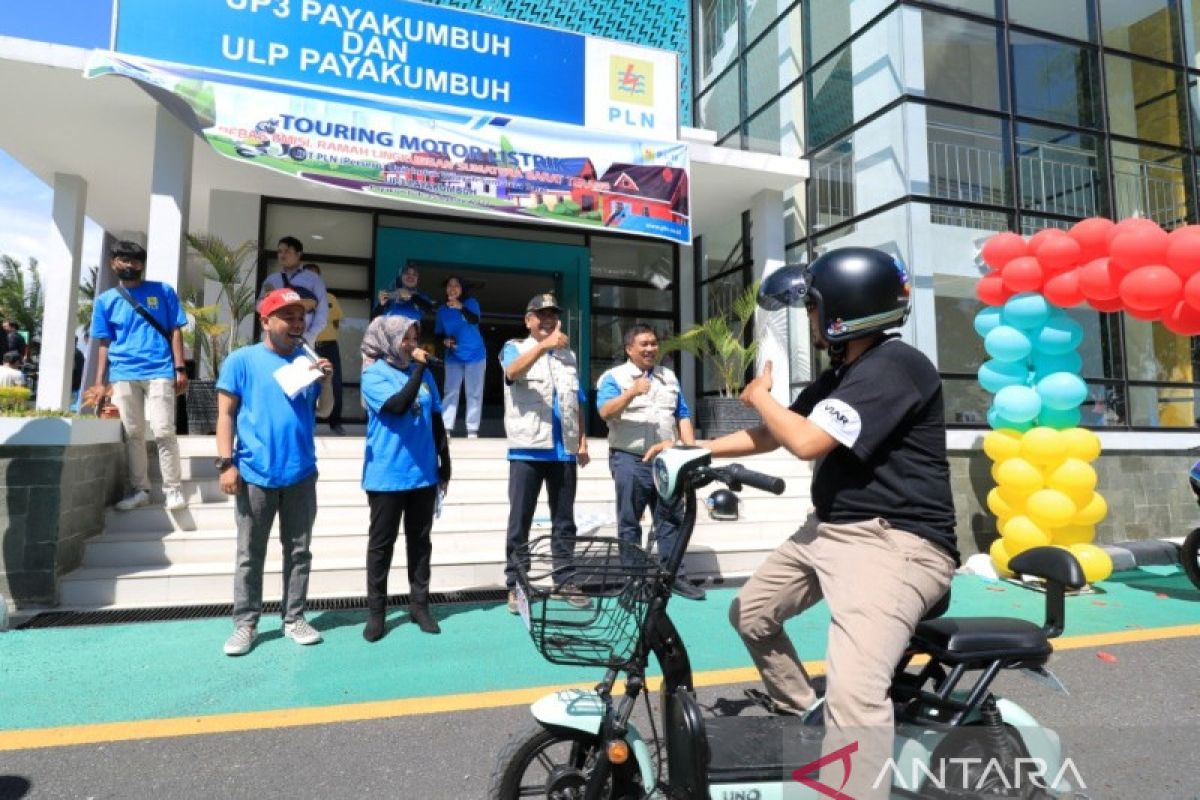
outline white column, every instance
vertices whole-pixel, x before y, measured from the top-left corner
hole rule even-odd
[[[186,244],[184,237],[189,213],[194,133],[160,105],[156,112],[156,120],[150,207],[146,247],[148,255],[146,278],[167,283],[179,289]]]
[[[679,251],[679,283],[674,287],[680,311],[680,326],[676,333],[689,329],[695,321],[695,266],[696,250],[694,246],[680,246]],[[696,382],[696,359],[679,357],[677,361],[679,365],[679,377],[682,384],[685,397],[690,399],[689,405],[694,406],[698,397]]]
[[[782,191],[764,190],[755,195],[751,202],[751,252],[755,281],[760,281],[785,264],[785,241]],[[766,360],[771,360],[773,369],[773,396],[781,403],[790,404],[791,358],[789,352],[788,314],[784,312],[767,312],[758,308],[754,322],[754,336],[759,345],[755,373],[759,373]],[[803,343],[797,333],[793,332],[797,345],[802,347],[803,359],[807,363],[807,329],[803,328]]]
[[[261,207],[261,195],[234,191],[213,189],[209,195],[209,215],[207,233],[218,237],[235,248],[245,241],[257,241]],[[256,285],[257,257],[247,258],[243,268],[242,279],[247,285]],[[242,323],[237,335],[244,343],[252,339],[256,315],[250,314]],[[205,304],[217,303],[219,286],[215,281],[205,280]],[[226,324],[230,321],[227,308],[221,303],[220,317]],[[201,266],[202,275],[208,268],[206,263]],[[198,373],[207,375],[207,371],[201,371],[198,364]]]
[[[109,255],[118,238],[106,230],[102,242],[94,290],[95,298],[117,285],[118,281],[115,274],[111,268]],[[97,340],[91,338],[90,329],[83,332],[85,364],[81,385],[81,391],[95,384],[96,378],[95,372],[99,345]]]
[[[43,274],[45,303],[42,325],[38,388],[36,402],[37,409],[67,410],[70,404],[72,367],[74,362],[74,335],[80,277],[87,192],[87,183],[80,176],[55,173],[53,187],[52,219],[47,244],[46,267]]]

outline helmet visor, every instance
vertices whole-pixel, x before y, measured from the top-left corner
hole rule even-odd
[[[785,265],[765,278],[758,293],[757,304],[766,311],[778,311],[787,308],[797,308],[805,306],[811,282],[811,278],[807,265]]]

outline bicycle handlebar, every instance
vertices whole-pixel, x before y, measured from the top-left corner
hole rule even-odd
[[[741,465],[736,463],[720,469],[724,472],[728,484],[743,484],[776,495],[781,495],[785,490],[786,484],[783,479],[745,468]]]

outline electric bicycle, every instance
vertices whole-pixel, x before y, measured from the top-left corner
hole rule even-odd
[[[1180,562],[1186,575],[1196,588],[1200,589],[1200,528],[1195,528],[1185,538],[1180,550]],[[1200,461],[1192,466],[1189,476],[1189,484],[1200,503]]]
[[[802,716],[703,716],[696,699],[688,652],[667,613],[674,579],[696,522],[696,490],[716,480],[737,492],[745,485],[780,495],[784,481],[734,464],[714,467],[707,449],[677,447],[658,456],[653,467],[657,492],[667,502],[683,493],[686,507],[677,546],[663,565],[636,545],[609,538],[579,537],[572,560],[552,551],[547,536],[529,543],[518,579],[518,609],[538,650],[552,663],[606,668],[603,679],[590,691],[571,689],[552,693],[533,703],[530,729],[515,735],[498,757],[488,796],[496,800],[522,797],[549,800],[597,800],[818,797],[800,785],[806,769],[822,758],[823,700]],[[1053,731],[1040,727],[1028,712],[989,691],[1001,670],[1026,670],[1062,688],[1045,667],[1065,620],[1065,590],[1084,586],[1083,570],[1069,551],[1040,546],[1012,558],[1012,570],[1044,580],[1046,600],[1045,625],[1012,618],[938,618],[948,605],[948,595],[919,623],[895,672],[890,694],[896,710],[895,767],[888,775],[893,797],[945,798],[994,797],[1047,798],[1066,796],[1083,784]],[[657,723],[647,696],[646,669],[652,654],[661,666],[660,717]],[[631,719],[639,697],[644,700],[652,731],[648,740]],[[614,688],[624,675],[623,694]]]

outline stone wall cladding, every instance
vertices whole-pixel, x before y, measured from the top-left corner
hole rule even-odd
[[[33,447],[27,446],[0,447],[0,476],[2,480],[4,502],[0,504],[0,593],[19,606],[56,604],[57,600],[57,577],[80,566],[85,540],[103,531],[106,507],[121,498],[125,473],[125,451],[122,443]]]
[[[1183,536],[1200,525],[1200,508],[1189,486],[1188,473],[1197,456],[1189,452],[1116,451],[1102,454],[1093,464],[1098,474],[1097,489],[1108,502],[1109,514],[1097,527],[1096,543],[1111,544],[1125,541]],[[997,535],[994,517],[987,508],[986,496],[995,485],[990,473],[992,462],[980,451],[950,450],[951,477],[958,524],[958,545],[964,557],[977,552],[984,552]]]

